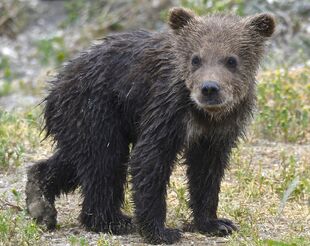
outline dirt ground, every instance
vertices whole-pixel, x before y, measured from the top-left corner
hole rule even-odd
[[[258,233],[260,239],[273,239],[282,238],[286,234],[295,233],[297,232],[299,236],[310,237],[310,214],[303,211],[308,208],[307,201],[303,204],[297,203],[288,203],[280,216],[276,214],[270,215],[266,214],[262,206],[271,207],[267,203],[273,202],[275,207],[274,209],[278,209],[281,203],[280,198],[274,200],[274,194],[264,194],[261,198],[259,203],[252,203],[246,199],[244,194],[233,199],[225,194],[229,194],[232,187],[238,186],[235,176],[236,167],[234,162],[237,158],[234,158],[228,171],[222,186],[222,191],[220,203],[219,213],[225,213],[225,207],[230,206],[234,207],[238,206],[244,209],[250,209],[254,216],[262,217],[263,223],[257,225]],[[77,219],[79,213],[81,200],[79,192],[77,190],[75,193],[60,197],[56,202],[56,207],[58,211],[58,229],[52,232],[44,231],[41,238],[42,245],[70,245],[69,241],[69,237],[73,235],[78,238],[82,237],[91,245],[98,245],[98,240],[103,237],[111,245],[146,245],[141,237],[136,233],[128,235],[118,236],[110,235],[106,234],[102,236],[96,233],[88,232],[81,227]],[[286,154],[290,154],[301,160],[310,160],[310,145],[281,144],[276,142],[259,141],[242,143],[239,150],[242,160],[252,160],[250,166],[254,169],[258,168],[258,163],[262,163],[261,167],[265,172],[277,170],[280,164],[279,157],[285,151]],[[17,172],[9,175],[0,175],[0,193],[5,192],[15,189],[22,194],[21,200],[24,200],[24,191],[26,179],[26,168],[33,164],[30,162],[17,169]],[[223,238],[209,237],[196,233],[183,232],[182,240],[176,245],[220,245],[230,243],[230,238]],[[178,222],[174,223],[175,217],[174,210],[178,202],[175,198],[174,192],[170,187],[168,193],[168,213],[167,218],[168,224],[172,224],[182,230],[183,219],[187,220],[190,217],[184,218],[177,218]],[[170,183],[176,183],[180,186],[186,186],[185,167],[177,164]],[[296,225],[304,226],[303,230],[295,230]],[[248,241],[247,245],[252,245]],[[49,154],[45,153],[43,157]],[[257,212],[262,214],[253,214]]]

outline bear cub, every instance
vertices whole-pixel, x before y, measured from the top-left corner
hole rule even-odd
[[[83,199],[79,220],[84,227],[93,231],[119,234],[132,232],[132,219],[121,211],[124,200],[124,190],[128,172],[132,175],[133,198],[135,209],[135,226],[147,242],[155,244],[176,242],[181,237],[180,230],[165,227],[167,186],[177,155],[182,154],[186,160],[191,209],[193,213],[193,229],[209,235],[225,236],[237,229],[232,221],[217,216],[220,186],[232,149],[244,132],[255,105],[255,76],[264,52],[265,43],[274,32],[275,20],[270,14],[263,13],[243,18],[230,14],[216,14],[200,17],[183,8],[172,8],[169,17],[169,30],[158,32],[139,31],[109,35],[101,42],[67,63],[53,80],[49,93],[45,99],[44,119],[47,136],[51,136],[55,142],[55,152],[49,159],[40,161],[29,169],[26,190],[26,205],[31,216],[51,229],[55,228],[57,212],[55,208],[55,198],[64,193],[69,193],[80,187]]]

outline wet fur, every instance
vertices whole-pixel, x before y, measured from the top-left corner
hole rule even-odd
[[[85,53],[70,61],[53,81],[49,94],[46,98],[44,115],[46,134],[54,139],[56,148],[53,156],[36,164],[29,170],[26,191],[28,208],[33,217],[47,224],[50,229],[56,226],[56,212],[54,208],[55,197],[63,193],[68,193],[80,186],[83,198],[80,221],[88,229],[119,234],[131,231],[132,225],[131,219],[120,211],[124,200],[124,190],[128,169],[132,175],[133,195],[136,223],[139,231],[149,243],[173,243],[181,237],[179,231],[165,227],[166,209],[166,190],[177,154],[182,153],[186,159],[190,196],[190,205],[193,211],[195,230],[216,235],[225,235],[236,229],[231,221],[217,218],[218,195],[222,178],[227,167],[231,150],[236,144],[238,138],[244,134],[244,130],[255,104],[255,74],[263,49],[263,39],[250,43],[247,36],[242,38],[248,51],[240,49],[248,58],[247,70],[244,76],[249,85],[244,96],[238,99],[233,106],[220,115],[213,115],[199,108],[191,99],[187,81],[189,74],[187,57],[198,44],[205,29],[194,21],[188,25],[189,18],[176,18],[192,35],[183,35],[184,30],[179,30],[176,22],[172,32],[152,33],[144,31],[111,35]],[[208,17],[213,22],[229,23],[240,17],[227,17],[220,15]],[[37,202],[42,211],[39,215],[34,215],[32,207]],[[128,150],[132,143],[132,152]]]

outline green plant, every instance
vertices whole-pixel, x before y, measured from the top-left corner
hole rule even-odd
[[[75,246],[85,246],[89,245],[89,244],[86,238],[84,237],[78,237],[74,235],[71,235],[68,240],[69,240],[70,245]]]
[[[113,1],[109,2],[104,1],[100,0],[89,0],[91,1],[85,0],[72,0],[64,2],[64,6],[67,15],[65,20],[62,24],[63,27],[67,26],[76,22],[80,19],[82,18],[88,20],[88,21],[101,15],[103,10],[104,6],[113,3]]]
[[[262,245],[271,246],[304,246],[308,245],[309,242],[310,241],[305,238],[301,237],[294,239],[289,239],[285,241],[281,241],[273,240],[269,239],[261,241]]]
[[[97,241],[97,246],[116,246],[120,245],[119,243],[114,240],[111,234],[103,234],[101,233]]]
[[[37,147],[39,143],[40,133],[40,129],[38,121],[38,112],[34,111],[23,113],[18,114],[5,112],[0,110],[0,170],[8,170],[9,168],[13,168],[18,167],[21,163],[23,155],[26,149]]]
[[[174,210],[176,218],[185,219],[187,214],[188,214],[189,210],[187,195],[188,195],[187,192],[186,186],[183,185],[181,186],[175,182],[171,182],[170,187],[171,185],[171,188],[174,192],[176,196],[177,203],[174,208]]]
[[[67,14],[67,17],[64,24],[65,25],[72,23],[78,20],[79,16],[81,15],[81,11],[85,8],[86,2],[85,0],[77,0],[73,1],[66,1],[64,4],[65,9]]]
[[[44,65],[48,65],[52,62],[57,65],[58,65],[65,61],[68,57],[68,52],[65,45],[64,38],[62,37],[52,37],[54,38],[42,39],[38,41],[37,42],[37,47],[39,58]]]
[[[26,211],[21,208],[20,193],[15,190],[12,190],[13,198],[16,200],[13,202],[8,202],[4,193],[0,199],[0,245],[39,245],[41,230],[36,224],[36,223],[28,218]]]
[[[288,196],[292,199],[298,199],[306,196],[306,194],[310,192],[310,183],[308,179],[310,175],[309,169],[305,168],[300,161],[296,161],[296,157],[292,156],[288,156],[283,152],[281,158],[281,163],[279,172],[274,177],[274,179],[277,183],[274,188],[277,193],[282,197],[288,189],[292,189]],[[283,202],[287,202],[284,199]]]
[[[224,1],[218,0],[180,0],[180,2],[181,6],[192,9],[193,10],[198,14],[200,15],[204,15],[211,12],[229,11],[233,11],[236,13],[240,15],[244,15],[244,8],[245,4],[244,0],[222,0]]]
[[[287,142],[309,142],[310,126],[309,122],[310,110],[309,102],[310,100],[310,89],[309,78],[310,68],[307,66],[301,69],[295,70],[279,69],[272,72],[265,72],[261,77],[258,86],[258,113],[254,125],[254,130],[256,137],[261,137],[273,140],[279,140]]]
[[[9,60],[9,58],[5,56],[0,56],[0,96],[6,95],[10,93],[11,89],[11,82],[13,78],[13,77]]]

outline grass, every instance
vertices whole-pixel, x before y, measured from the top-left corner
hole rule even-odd
[[[267,147],[261,146],[259,151],[256,150],[257,146],[250,146],[244,143],[239,149],[235,151],[232,158],[231,168],[228,178],[223,185],[222,202],[221,209],[222,213],[227,214],[239,223],[241,230],[230,239],[229,243],[232,245],[249,245],[251,241],[255,245],[266,245],[266,240],[274,240],[288,244],[292,241],[302,239],[306,246],[310,241],[310,235],[307,234],[308,226],[307,215],[309,215],[309,206],[308,202],[310,187],[308,180],[310,173],[307,167],[308,163],[309,153],[305,153],[301,156],[294,154],[296,148],[287,148],[287,154],[284,154],[282,148],[286,148],[286,145],[279,148],[280,144],[269,149],[271,156],[268,158],[260,158],[261,152],[266,154]],[[287,193],[296,177],[300,177],[292,192]]]
[[[11,91],[11,82],[13,78],[11,67],[9,60],[9,58],[3,55],[4,56],[0,56],[0,96],[3,96],[9,94]]]
[[[207,14],[211,12],[228,11],[228,10],[233,11],[239,15],[244,15],[245,1],[243,0],[179,0],[180,5],[187,8],[194,10],[197,14],[202,15],[203,15]]]
[[[63,62],[68,58],[68,50],[66,47],[65,42],[63,37],[55,37],[38,40],[36,44],[37,46],[37,51],[39,59],[44,65],[54,64],[55,65],[59,65]]]
[[[68,1],[64,3],[64,7],[66,11],[67,15],[67,17],[64,23],[64,25],[68,25],[68,24],[76,22],[79,18],[83,9],[85,9],[86,5],[86,1],[82,0],[79,0],[75,1]]]
[[[71,235],[68,239],[68,240],[70,244],[70,245],[75,246],[79,245],[80,246],[85,246],[89,245],[86,238],[84,237],[78,237],[74,235]]]
[[[9,173],[16,171],[16,168],[24,166],[22,164],[26,163],[35,159],[43,158],[46,154],[50,152],[52,148],[51,144],[48,140],[41,142],[43,137],[42,130],[42,120],[41,118],[42,108],[38,106],[34,107],[28,108],[23,112],[9,112],[3,111],[0,107],[0,173]]]
[[[28,218],[25,211],[15,211],[11,209],[7,209],[0,212],[0,245],[31,245],[36,243],[39,241],[41,232],[40,228],[38,227],[36,223]]]
[[[97,28],[101,29],[100,27],[104,22],[109,28],[109,30],[119,30],[122,28],[122,24],[119,21],[119,16],[112,17],[113,15],[117,15],[117,11],[114,9],[114,5],[120,8],[120,5],[115,5],[115,1],[111,0],[106,1],[98,0],[93,0],[89,1],[85,0],[76,0],[74,1],[68,1],[64,2],[64,7],[66,11],[66,18],[61,25],[63,27],[68,27],[69,25],[73,25],[77,23],[82,23],[86,24],[83,22],[89,23],[93,22],[92,26],[93,25],[97,26]],[[113,21],[114,18],[117,21]]]
[[[21,165],[22,161],[24,161],[23,156],[24,153],[30,153],[40,145],[40,123],[39,119],[40,109],[37,108],[32,110],[21,113],[10,113],[0,110],[0,171],[7,171],[10,169],[14,170],[17,167]]]
[[[90,1],[84,0],[77,0],[73,1],[68,1],[64,3],[64,7],[66,11],[67,15],[66,14],[67,17],[63,24],[65,26],[72,24],[76,22],[81,18],[85,18],[89,20],[96,16],[100,15],[102,10],[103,9],[105,4],[100,0],[94,0]]]
[[[254,125],[254,133],[256,138],[263,138],[271,140],[283,141],[288,142],[309,143],[310,137],[310,126],[309,122],[310,112],[310,76],[310,67],[306,66],[304,67],[292,70],[284,69],[278,69],[274,71],[267,71],[261,74],[258,86],[258,113]]]
[[[0,198],[0,245],[39,245],[39,243],[42,231],[36,223],[29,218],[25,210],[21,206],[21,194],[15,190],[12,190],[11,192],[13,196],[14,202],[8,202],[6,199],[6,194],[2,194]]]
[[[111,245],[115,246],[119,246],[120,244],[114,240],[113,239],[110,234],[99,234],[99,236],[97,240],[96,241],[96,245],[99,246],[111,246]],[[87,239],[83,236],[79,236],[71,235],[68,239],[70,245],[73,246],[86,246],[90,245]]]
[[[282,143],[270,147],[262,145],[258,147],[252,145],[247,142],[243,142],[238,149],[234,150],[231,160],[231,167],[222,185],[222,190],[219,208],[219,217],[227,217],[236,221],[240,228],[239,232],[230,237],[226,241],[227,245],[310,245],[310,239],[309,229],[310,212],[309,202],[310,186],[309,180],[310,174],[308,163],[310,156],[309,152],[305,150],[302,154],[296,154],[296,150],[299,149],[298,145],[293,147]],[[185,168],[181,166],[176,169],[172,178],[168,196],[168,224],[175,227],[182,228],[182,225],[190,221],[188,204],[186,187]],[[268,155],[268,158],[261,158],[262,154]]]

